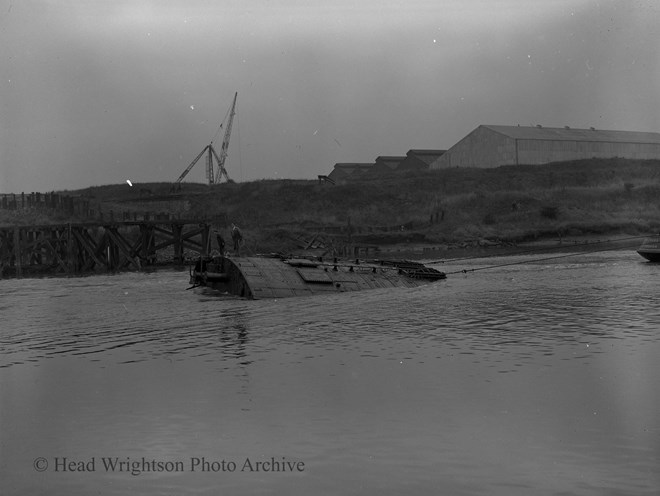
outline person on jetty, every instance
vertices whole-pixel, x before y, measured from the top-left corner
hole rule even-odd
[[[213,231],[215,232],[217,242],[219,251],[221,256],[225,256],[225,241],[224,239],[218,230]]]
[[[242,234],[240,230],[236,225],[232,223],[231,235],[233,242],[234,251],[236,256],[240,256],[240,246],[243,239]]]

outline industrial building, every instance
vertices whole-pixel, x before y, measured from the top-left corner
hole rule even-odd
[[[334,169],[326,176],[319,176],[320,179],[329,179],[332,183],[340,184],[359,179],[371,179],[381,177],[393,172],[404,171],[415,171],[426,170],[433,166],[433,165],[446,150],[410,149],[405,156],[378,156],[374,163],[339,163],[335,164]]]
[[[387,174],[397,170],[401,162],[405,160],[406,156],[378,156],[369,172],[372,177],[380,177]]]
[[[332,171],[327,176],[333,183],[340,184],[347,182],[347,181],[362,177],[363,174],[367,172],[373,167],[373,163],[337,163]]]
[[[532,165],[563,161],[597,158],[660,159],[660,133],[603,130],[595,129],[550,128],[539,126],[517,126],[481,125],[449,149],[432,164],[430,168],[465,167],[490,168],[505,165]]]
[[[398,166],[397,170],[401,171],[404,170],[426,170],[432,167],[447,150],[441,150],[433,149],[435,150],[419,149],[412,149],[407,152],[406,157]]]

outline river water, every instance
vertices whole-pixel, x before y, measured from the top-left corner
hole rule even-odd
[[[563,495],[657,495],[660,491],[660,326],[659,265],[646,263],[632,251],[618,251],[542,261],[530,256],[463,261],[437,266],[448,272],[517,262],[508,266],[450,275],[447,280],[414,289],[395,289],[267,301],[244,301],[201,289],[187,291],[187,272],[129,273],[73,279],[0,280],[0,467],[2,495],[187,495],[322,494]]]

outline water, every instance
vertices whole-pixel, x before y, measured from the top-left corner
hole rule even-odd
[[[449,276],[447,280],[423,287],[267,301],[245,301],[198,289],[187,292],[187,272],[131,273],[75,279],[0,280],[0,470],[3,495],[33,494],[114,495],[252,494],[653,495],[660,493],[660,307],[657,289],[660,266],[646,263],[632,251],[620,251],[540,262],[528,257],[465,261],[440,267],[447,272],[515,261],[517,265]],[[103,463],[124,461],[113,470]]]

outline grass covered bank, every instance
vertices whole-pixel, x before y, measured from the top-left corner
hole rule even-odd
[[[660,160],[593,159],[536,166],[507,166],[491,169],[449,169],[411,173],[393,173],[378,179],[358,180],[341,186],[310,180],[266,180],[215,185],[183,184],[181,193],[171,194],[169,183],[99,186],[69,193],[83,196],[103,211],[165,211],[187,217],[205,217],[221,228],[232,222],[243,228],[248,248],[253,251],[289,251],[315,238],[328,244],[356,244],[386,246],[418,246],[425,245],[472,246],[503,245],[537,240],[596,235],[647,234],[660,230]],[[21,213],[1,212],[0,223],[22,224]]]
[[[350,242],[376,245],[445,244],[452,246],[517,243],[547,238],[651,233],[660,229],[660,161],[611,160],[589,160],[534,166],[509,166],[492,169],[454,169],[390,175],[377,180],[362,180],[343,185],[320,184],[316,181],[267,180],[241,184],[224,184],[211,187],[207,194],[194,197],[190,207],[197,213],[224,211],[229,219],[249,231],[257,246],[265,249],[284,244],[287,233],[307,238],[318,232],[344,242],[350,236]]]

